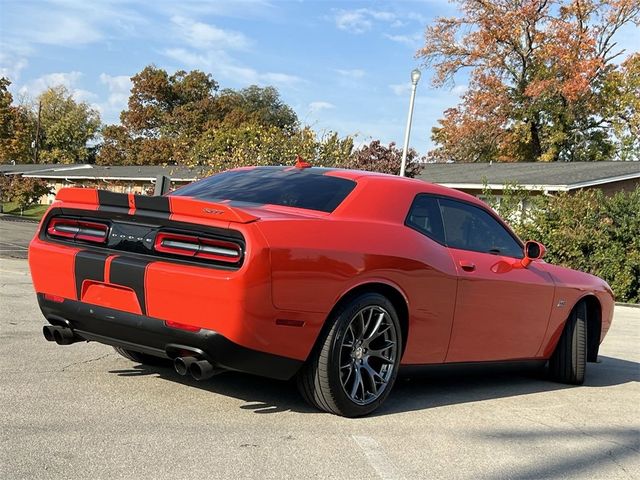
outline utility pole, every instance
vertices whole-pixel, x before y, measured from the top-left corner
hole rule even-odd
[[[41,100],[39,100],[38,105],[38,112],[36,128],[36,132],[34,142],[34,163],[37,164],[38,162],[39,138],[40,134],[41,120]]]

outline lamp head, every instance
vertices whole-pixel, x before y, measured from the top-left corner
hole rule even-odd
[[[411,80],[413,85],[417,85],[419,81],[421,76],[421,72],[420,70],[416,68],[417,69],[412,70],[411,75]]]

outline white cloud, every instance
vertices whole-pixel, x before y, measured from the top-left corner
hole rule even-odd
[[[82,77],[82,73],[77,71],[70,72],[63,72],[46,74],[31,81],[21,87],[19,92],[33,96],[37,96],[48,88],[62,85],[71,91],[76,87],[78,80]]]
[[[359,10],[354,11],[339,11],[335,17],[335,21],[337,28],[357,34],[364,33],[372,28],[372,22],[368,19],[364,13]]]
[[[464,84],[466,85],[457,85],[451,89],[451,92],[456,95],[460,96],[464,95],[467,91],[468,89],[468,85]]]
[[[218,49],[246,49],[250,44],[249,40],[243,33],[230,30],[221,29],[213,25],[198,22],[182,16],[175,16],[170,19],[176,27],[176,35],[181,37],[191,46],[195,48],[204,50],[213,48]]]
[[[245,19],[252,17],[266,17],[277,15],[277,10],[272,3],[267,0],[217,0],[213,1],[193,0],[182,0],[180,1],[165,1],[155,2],[154,7],[155,8],[168,16],[178,15],[195,17],[200,18],[207,16],[229,17]]]
[[[336,69],[335,71],[340,75],[347,78],[354,79],[360,79],[364,77],[366,73],[364,70],[360,69]]]
[[[21,73],[28,65],[28,57],[32,50],[28,47],[19,43],[0,41],[0,76],[9,78],[14,83],[19,80]]]
[[[406,45],[412,48],[418,47],[422,38],[422,34],[420,32],[416,32],[416,33],[408,35],[400,35],[384,34],[384,37],[392,41]]]
[[[410,21],[426,24],[427,18],[420,14],[411,12],[401,14],[388,11],[364,8],[349,10],[338,10],[334,16],[334,20],[337,28],[357,34],[362,34],[372,29],[375,22],[380,22],[388,24],[395,28],[405,25]]]
[[[366,13],[373,18],[377,20],[389,22],[393,22],[396,18],[396,14],[386,11],[379,11],[368,9],[361,9]]]
[[[13,82],[17,81],[20,77],[21,71],[28,66],[28,61],[24,58],[17,58],[13,59],[5,58],[2,52],[0,52],[0,77],[5,77]]]
[[[408,83],[396,84],[392,84],[388,86],[392,90],[395,95],[399,96],[403,96],[407,94],[410,90],[411,88],[411,84],[407,82]]]
[[[126,75],[113,76],[103,73],[99,77],[101,82],[107,86],[109,93],[109,95],[106,103],[109,108],[120,110],[124,109],[127,104],[132,84],[130,77]]]
[[[292,85],[296,84],[302,80],[298,76],[283,73],[271,72],[261,73],[257,74],[259,78],[263,81],[274,84],[279,85]]]
[[[253,68],[244,65],[230,55],[229,51],[247,49],[252,43],[250,39],[241,32],[230,30],[224,30],[209,24],[198,22],[182,16],[175,16],[170,19],[176,28],[176,37],[180,38],[186,45],[168,48],[163,51],[166,56],[189,68],[196,68],[211,72],[216,79],[225,79],[238,84],[251,84],[285,86],[293,86],[301,81],[300,77],[282,72],[260,72]]]
[[[333,109],[335,108],[335,105],[325,101],[314,101],[309,104],[309,111],[312,113],[316,113],[322,110]]]
[[[74,0],[59,0],[46,2],[12,2],[11,9],[6,9],[3,25],[3,34],[14,41],[26,45],[43,44],[75,48],[79,46],[89,44],[124,33],[135,33],[137,28],[147,21],[132,10],[123,2],[90,2]]]
[[[238,84],[251,84],[285,86],[290,87],[295,85],[302,81],[299,77],[281,72],[260,72],[250,67],[240,65],[224,51],[211,51],[199,53],[180,48],[171,48],[164,51],[164,54],[170,58],[190,68],[198,68],[207,71],[211,71],[215,78],[224,78],[232,81]]]
[[[92,107],[100,109],[99,105],[92,103],[98,99],[98,96],[92,92],[78,87],[78,82],[83,77],[83,73],[76,71],[70,72],[60,72],[47,74],[28,82],[20,87],[18,93],[27,97],[35,98],[49,88],[59,86],[64,86],[70,93],[75,101],[91,103]]]
[[[102,39],[104,34],[93,24],[82,18],[70,16],[62,15],[55,13],[48,27],[34,35],[30,35],[33,42],[62,46],[74,46],[91,43]]]

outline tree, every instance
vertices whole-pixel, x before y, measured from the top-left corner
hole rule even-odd
[[[587,160],[611,159],[615,152],[615,123],[618,113],[638,109],[631,95],[617,94],[630,89],[624,83],[636,77],[621,74],[616,61],[624,52],[616,49],[615,35],[622,26],[640,19],[640,3],[635,0],[457,0],[461,10],[460,17],[440,18],[426,30],[426,44],[417,54],[430,67],[435,68],[434,85],[442,86],[453,81],[459,72],[470,69],[469,87],[460,105],[446,111],[438,127],[433,128],[432,137],[437,146],[429,155],[434,160],[478,161]]]
[[[393,141],[387,147],[381,144],[380,140],[375,140],[355,151],[349,160],[345,165],[346,168],[350,168],[385,173],[395,175],[399,175],[401,166],[402,150],[396,147]],[[418,162],[418,155],[415,150],[409,149],[407,157],[405,173],[406,176],[412,178],[416,176],[421,172],[422,168]]]
[[[11,200],[10,194],[11,178],[4,174],[0,173],[0,203],[4,203]]]
[[[0,163],[7,163],[13,161],[20,163],[26,163],[31,161],[31,143],[35,130],[35,119],[31,111],[25,105],[13,105],[13,97],[7,89],[11,83],[8,78],[0,77]]]
[[[488,202],[502,217],[507,219],[522,240],[538,240],[547,247],[545,261],[594,274],[606,280],[613,290],[618,301],[640,302],[640,214],[640,188],[627,192],[622,191],[610,196],[597,189],[591,189],[553,195],[534,195],[517,185],[505,185],[499,200],[486,188],[484,194]],[[522,201],[527,201],[528,209],[522,209]]]
[[[121,113],[121,125],[110,125],[103,129],[103,143],[97,158],[98,164],[161,164],[208,165],[215,171],[232,166],[255,164],[268,165],[292,162],[297,154],[308,154],[310,159],[317,158],[320,163],[335,163],[339,156],[349,157],[352,147],[351,139],[340,139],[336,136],[319,140],[310,129],[300,129],[297,117],[293,110],[282,101],[275,87],[251,86],[238,91],[227,89],[217,94],[218,84],[210,75],[196,70],[188,72],[179,71],[172,75],[154,66],[148,66],[132,78],[133,85],[127,109]]]
[[[132,87],[127,109],[120,114],[121,125],[110,125],[104,128],[103,133],[104,142],[98,154],[97,164],[122,164],[129,165],[187,163],[192,148],[216,117],[215,94],[219,84],[209,75],[197,70],[189,72],[181,70],[170,76],[165,70],[150,65],[132,77]]]
[[[150,65],[131,78],[133,84],[127,110],[122,112],[120,118],[123,126],[133,135],[154,138],[165,136],[175,137],[184,134],[198,134],[204,129],[210,116],[214,113],[214,93],[219,85],[210,75],[197,70],[187,72],[180,70],[171,76],[164,70]]]
[[[39,143],[39,161],[46,163],[78,163],[86,161],[89,157],[90,151],[87,145],[90,141],[94,140],[101,124],[99,113],[85,102],[76,102],[67,88],[61,85],[47,89],[37,98],[41,109],[41,127]]]
[[[278,92],[275,88],[270,86],[263,88],[253,85],[238,91],[227,89],[222,91],[216,100],[216,118],[222,123],[237,126],[248,123],[252,123],[284,129],[294,130],[298,124],[297,116],[293,110],[281,100]]]
[[[616,155],[618,160],[640,160],[640,53],[635,53],[626,60],[619,69],[612,70],[604,81],[602,101],[605,113],[604,118],[609,118],[616,140]]]
[[[334,167],[342,164],[350,157],[353,147],[353,141],[350,136],[342,139],[334,132],[330,132],[319,139],[313,130],[308,127],[298,130],[281,129],[273,125],[267,126],[257,123],[247,123],[237,126],[224,123],[207,131],[199,140],[192,151],[191,164],[207,165],[215,172],[240,166],[259,165],[293,165],[296,156],[300,155],[315,166]]]
[[[17,203],[22,212],[25,208],[37,203],[42,196],[50,194],[53,190],[45,181],[37,178],[13,176],[5,187],[7,192],[2,195],[8,199]]]

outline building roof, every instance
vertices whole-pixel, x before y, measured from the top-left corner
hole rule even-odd
[[[158,175],[168,175],[173,181],[186,182],[191,182],[202,176],[206,172],[203,167],[190,168],[179,166],[104,166],[84,164],[56,165],[0,165],[0,173],[11,174],[20,174],[25,177],[34,177],[47,179],[127,181],[154,181]]]
[[[516,184],[526,189],[545,191],[565,191],[633,179],[640,179],[640,162],[536,162],[532,163],[448,163],[425,164],[423,171],[417,178],[425,181],[459,189],[482,190],[485,185],[494,190],[499,190],[506,184]],[[207,167],[159,166],[104,166],[84,164],[23,164],[21,165],[0,165],[0,173],[50,179],[124,181],[154,181],[158,175],[166,175],[176,182],[191,182],[207,174]]]
[[[443,163],[425,164],[423,171],[417,178],[428,182],[437,183],[448,187],[460,189],[483,189],[485,182],[490,189],[500,189],[506,184],[516,184],[526,189],[548,191],[565,191],[631,179],[640,179],[640,162],[533,162],[530,163]]]
[[[9,175],[14,174],[18,174],[42,172],[46,172],[58,170],[72,170],[90,168],[92,165],[82,164],[0,164],[0,173]]]

